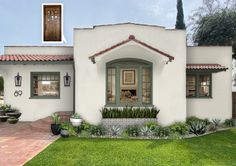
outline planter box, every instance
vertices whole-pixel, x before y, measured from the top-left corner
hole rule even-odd
[[[104,118],[106,119],[102,119],[101,123],[104,127],[108,129],[112,127],[113,126],[118,126],[122,129],[126,128],[127,126],[136,125],[142,125],[147,122],[156,122],[157,124],[158,120],[157,118],[110,118],[112,119],[108,118]]]

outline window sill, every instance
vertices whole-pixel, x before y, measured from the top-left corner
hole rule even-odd
[[[60,97],[55,97],[46,96],[42,97],[29,97],[29,99],[60,99]]]
[[[188,99],[213,99],[213,97],[209,96],[211,97],[202,97],[196,96],[198,97],[185,97]]]

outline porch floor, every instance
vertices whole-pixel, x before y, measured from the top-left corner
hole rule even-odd
[[[53,142],[58,138],[57,136],[53,136],[50,132],[40,132],[35,130],[31,126],[33,122],[32,123],[28,122],[19,122],[16,124],[9,124],[6,122],[0,122],[0,165],[15,165],[13,166],[23,165],[24,163],[32,158],[40,152],[46,147]]]

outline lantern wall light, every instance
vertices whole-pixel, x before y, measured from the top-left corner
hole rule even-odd
[[[67,73],[64,77],[64,86],[69,87],[71,82],[71,76],[68,75],[68,71]]]
[[[21,87],[22,81],[22,76],[19,75],[19,71],[15,77],[15,86],[20,87]]]

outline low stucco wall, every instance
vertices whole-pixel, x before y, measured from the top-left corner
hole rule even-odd
[[[229,68],[227,71],[223,71],[218,73],[212,73],[212,98],[187,98],[187,115],[188,117],[192,116],[196,116],[202,118],[207,118],[211,119],[216,118],[224,120],[224,119],[232,117],[232,85],[231,81],[232,63],[232,47],[188,47],[187,52],[187,63],[215,63],[220,64]]]
[[[18,108],[22,112],[22,116],[20,118],[21,121],[32,121],[46,117],[51,115],[52,113],[60,111],[72,111],[73,109],[73,69],[72,65],[40,65],[0,65],[0,72],[3,76],[4,80],[4,101],[6,104],[10,104],[14,107]],[[30,99],[31,92],[30,87],[31,89],[30,83],[31,85],[30,76],[30,72],[60,72],[60,99]],[[67,72],[71,77],[71,87],[64,87],[63,77]],[[15,87],[14,77],[15,77],[18,71],[22,78],[22,87]],[[22,90],[23,94],[19,97],[15,97],[13,93],[17,90]]]

